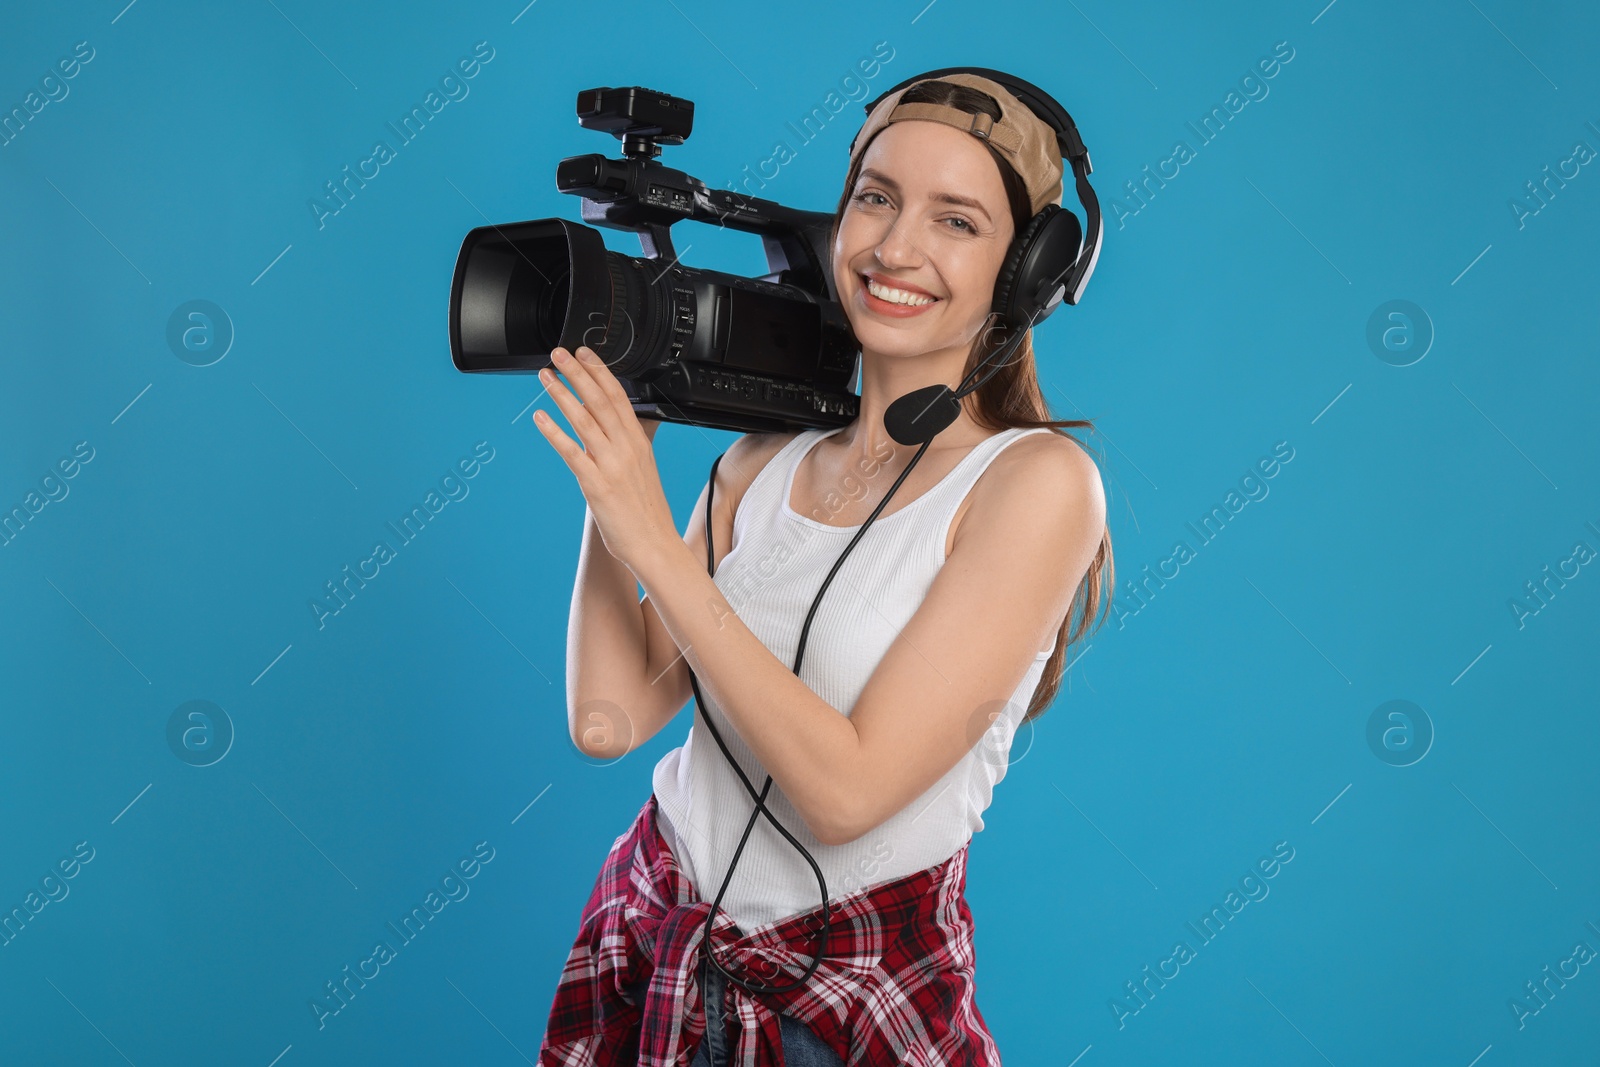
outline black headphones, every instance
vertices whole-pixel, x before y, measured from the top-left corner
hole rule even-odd
[[[1028,82],[986,67],[946,67],[908,78],[864,106],[868,115],[885,97],[913,83],[947,74],[968,73],[988,78],[1004,86],[1056,132],[1062,156],[1075,174],[1077,194],[1086,211],[1090,237],[1086,243],[1077,217],[1057,204],[1047,204],[1014,239],[998,276],[993,310],[1012,335],[985,361],[995,363],[983,376],[954,390],[942,384],[915,390],[890,404],[884,417],[887,430],[899,443],[922,445],[833,565],[811,605],[798,640],[793,669],[798,675],[811,625],[824,594],[843,563],[927,449],[933,438],[959,415],[959,399],[974,390],[1003,366],[1030,327],[1045,319],[1060,303],[1077,304],[1097,261],[1103,229],[1098,201],[1086,178],[1092,169],[1087,151],[1069,114],[1052,97]],[[831,900],[822,871],[807,849],[781,823],[763,803],[774,782],[770,774],[759,793],[728,748],[705,708],[696,676],[691,668],[688,674],[701,717],[755,805],[704,924],[702,969],[714,964],[728,980],[754,993],[783,993],[808,983],[824,956],[832,919]],[[815,953],[802,978],[785,986],[749,982],[729,973],[715,957],[708,934],[758,816],[763,816],[809,863],[822,891],[824,912]],[[714,575],[715,559],[712,538],[712,503],[720,455],[713,461],[705,502],[706,559],[708,572]],[[970,379],[984,367],[982,361],[967,374]]]
[[[1097,198],[1086,178],[1092,171],[1089,154],[1069,113],[1052,97],[1033,84],[1000,71],[979,67],[945,67],[910,77],[887,90],[864,106],[868,116],[887,97],[917,82],[952,74],[972,74],[998,82],[1055,131],[1061,156],[1074,174],[1077,194],[1088,218],[1089,239],[1086,243],[1077,216],[1055,204],[1046,204],[1014,239],[998,278],[993,310],[1010,327],[1033,325],[1047,317],[1059,303],[1077,304],[1097,262],[1104,228]],[[853,137],[849,151],[853,157],[857,140]]]

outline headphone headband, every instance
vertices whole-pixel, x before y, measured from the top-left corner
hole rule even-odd
[[[930,71],[910,77],[889,88],[864,106],[868,116],[882,100],[914,83],[956,73],[968,73],[988,78],[1002,85],[1044,122],[1055,130],[1063,159],[1069,162],[1079,159],[1083,161],[1085,173],[1093,173],[1089,155],[1072,118],[1063,106],[1041,88],[1025,80],[995,69],[980,67],[952,66]],[[852,155],[855,143],[853,138],[851,145]]]

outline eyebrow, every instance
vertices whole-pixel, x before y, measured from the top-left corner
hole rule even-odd
[[[980,212],[988,219],[993,220],[985,207],[975,199],[946,192],[937,192],[932,195],[932,199],[970,208]],[[897,192],[902,188],[896,181],[887,175],[871,168],[865,168],[858,175],[858,179],[873,179]]]

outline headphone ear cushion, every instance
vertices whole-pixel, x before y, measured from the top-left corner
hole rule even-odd
[[[992,311],[1007,325],[1021,325],[1027,321],[1029,309],[1022,308],[1021,303],[1038,283],[1038,278],[1018,278],[1029,258],[1028,253],[1037,236],[1054,215],[1062,211],[1060,205],[1048,204],[1028,222],[1022,233],[1013,240],[998,275]]]

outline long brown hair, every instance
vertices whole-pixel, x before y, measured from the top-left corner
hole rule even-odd
[[[1092,420],[1053,420],[1038,381],[1030,328],[1006,364],[961,402],[978,425],[995,430],[1047,427],[1088,450],[1082,441],[1062,429],[1080,427],[1093,431]],[[1059,691],[1068,647],[1086,635],[1104,591],[1105,607],[1094,624],[1095,631],[1107,620],[1115,578],[1109,525],[1060,626],[1056,642],[1023,720],[1030,721],[1046,711]],[[935,80],[916,84],[906,91],[901,101],[948,104],[969,113],[983,113],[998,121],[1003,114],[991,95],[967,86]],[[1020,234],[1032,217],[1030,200],[1023,182],[1012,166],[988,142],[982,142],[998,166],[1008,198],[1016,234]],[[969,352],[962,378],[1008,340],[1010,329],[1001,324],[983,330]],[[847,175],[829,236],[831,248],[856,183],[868,145],[862,145]]]

